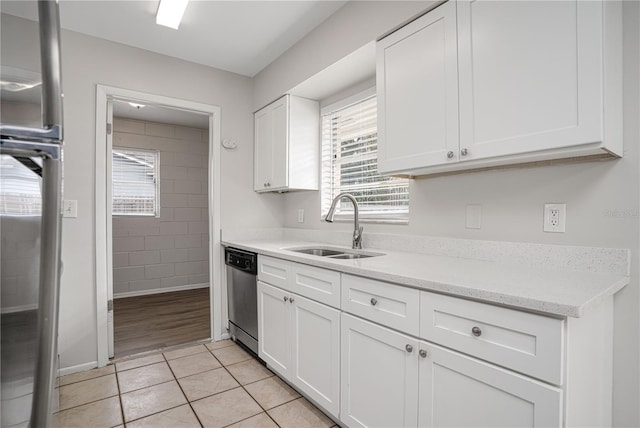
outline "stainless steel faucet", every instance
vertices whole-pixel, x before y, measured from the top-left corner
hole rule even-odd
[[[347,198],[353,203],[354,207],[354,228],[352,246],[353,249],[362,249],[362,237],[363,227],[359,226],[359,208],[358,203],[356,199],[352,194],[346,193],[341,193],[335,197],[327,214],[325,220],[327,222],[332,223],[334,217],[335,211],[338,201],[343,198]]]

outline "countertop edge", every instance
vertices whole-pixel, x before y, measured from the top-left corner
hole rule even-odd
[[[265,248],[261,245],[274,245],[268,241],[247,242],[226,240],[220,243],[224,246],[232,247],[254,252],[258,254],[350,274],[429,292],[433,292],[521,310],[529,311],[555,317],[565,317],[580,318],[590,309],[622,289],[630,283],[630,276],[622,276],[586,301],[579,305],[564,304],[523,296],[506,294],[453,283],[445,283],[396,274],[387,274],[362,267],[354,266],[338,263],[333,260],[326,260],[316,256],[300,255],[289,252],[284,252],[281,248],[275,249]],[[291,246],[336,246],[315,242],[290,242]]]

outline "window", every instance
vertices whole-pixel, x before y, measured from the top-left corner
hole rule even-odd
[[[158,175],[159,153],[155,151],[148,151],[135,149],[113,148],[112,153],[112,215],[144,216],[159,216],[159,202]]]
[[[0,155],[0,215],[15,216],[40,216],[42,203],[41,198],[41,180],[40,176],[9,155]],[[41,158],[25,158],[27,162],[32,161],[33,165],[42,166]]]
[[[370,90],[368,95],[353,102],[346,101],[340,105],[336,105],[323,109],[322,126],[322,216],[326,215],[335,196],[342,192],[351,193],[359,203],[359,212],[362,220],[399,223],[407,223],[409,211],[409,179],[381,176],[377,170],[377,108],[375,95]],[[353,205],[346,199],[338,204],[335,218],[353,218]]]

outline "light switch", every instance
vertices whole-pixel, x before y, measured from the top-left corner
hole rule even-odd
[[[66,218],[77,218],[77,200],[64,200],[63,203],[63,217]]]
[[[466,229],[481,229],[482,207],[481,205],[476,205],[472,204],[466,206]]]

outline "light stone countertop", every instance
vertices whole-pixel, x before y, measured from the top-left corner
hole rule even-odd
[[[294,247],[341,247],[348,251],[348,247],[315,242],[273,239],[224,239],[221,244],[269,256],[420,289],[452,295],[562,317],[580,317],[591,307],[620,290],[631,281],[629,276],[618,273],[581,271],[555,268],[551,269],[490,261],[378,249],[366,249],[362,251],[378,252],[385,255],[369,258],[340,260],[294,252],[286,249]]]

